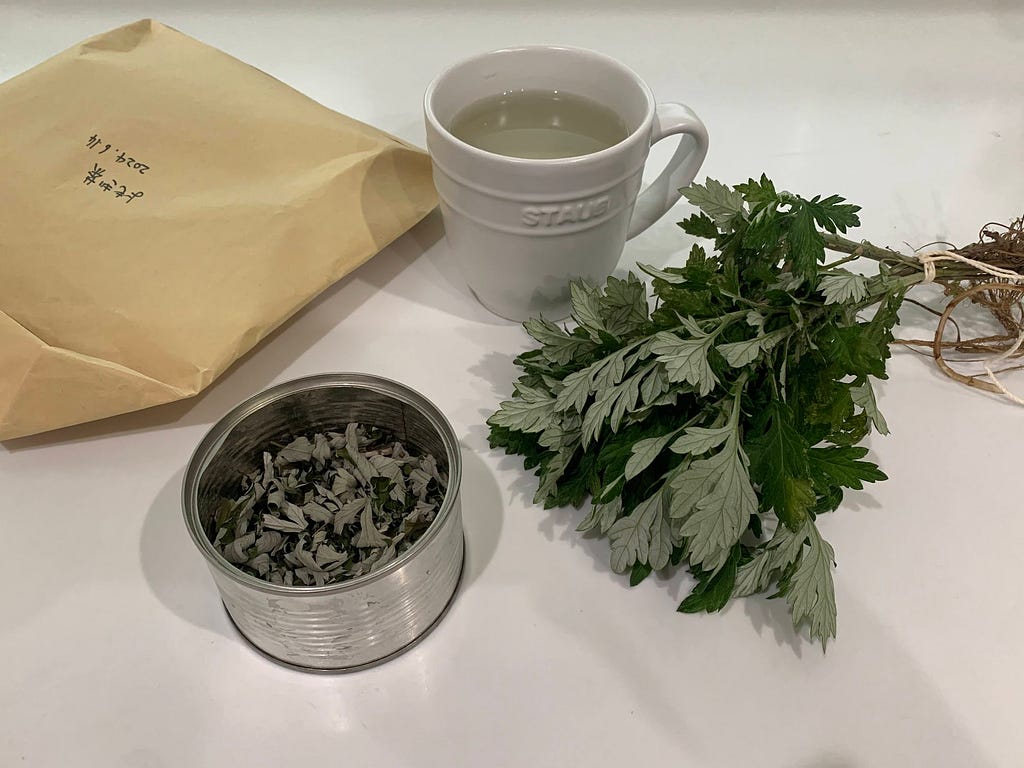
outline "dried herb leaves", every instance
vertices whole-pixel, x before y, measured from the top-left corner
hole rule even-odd
[[[433,455],[414,455],[384,429],[349,422],[343,432],[326,432],[300,436],[274,453],[265,450],[262,455],[262,467],[243,477],[239,498],[222,500],[206,531],[217,550],[235,567],[272,583],[290,586],[324,586],[376,571],[402,554],[426,531],[438,513],[447,487],[447,478]]]

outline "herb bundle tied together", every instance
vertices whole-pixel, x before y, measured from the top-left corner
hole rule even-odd
[[[917,258],[844,238],[847,229],[859,226],[858,207],[837,196],[806,198],[779,190],[764,176],[732,188],[711,180],[684,190],[687,199],[701,210],[680,224],[688,234],[714,241],[713,251],[695,244],[684,267],[641,268],[653,278],[653,310],[645,283],[633,275],[609,279],[603,289],[579,281],[571,285],[574,327],[570,330],[542,318],[530,319],[524,328],[541,345],[515,359],[522,372],[512,395],[489,420],[491,445],[525,456],[525,466],[540,475],[535,501],[548,507],[594,503],[578,529],[608,536],[612,570],[628,574],[633,585],[666,566],[686,564],[697,582],[678,610],[685,612],[718,612],[733,598],[768,592],[787,601],[794,621],[824,646],[836,634],[833,549],[819,531],[819,519],[842,504],[844,490],[886,479],[859,443],[873,430],[887,435],[887,425],[876,404],[872,380],[884,379],[899,308],[908,289],[925,280],[925,268]],[[967,263],[934,263],[934,280],[950,286],[985,276]],[[852,273],[842,265],[862,256],[878,263],[873,275]],[[848,254],[826,265],[826,248]]]

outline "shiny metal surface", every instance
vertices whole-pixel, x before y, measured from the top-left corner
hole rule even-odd
[[[456,438],[446,418],[426,398],[396,382],[365,374],[327,374],[299,379],[273,387],[240,404],[217,423],[199,444],[186,470],[182,492],[185,522],[191,536],[207,562],[225,606],[239,631],[263,653],[291,666],[320,671],[349,671],[383,661],[410,646],[436,623],[452,599],[462,571],[464,549],[460,502],[461,458]],[[410,448],[432,453],[449,475],[448,491],[435,522],[406,553],[379,571],[339,584],[316,587],[274,585],[236,569],[214,549],[204,530],[218,497],[232,493],[241,474],[258,466],[262,450],[271,442],[286,442],[302,432],[343,427],[350,420],[388,428]]]

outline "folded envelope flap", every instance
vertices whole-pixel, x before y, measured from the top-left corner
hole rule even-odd
[[[34,362],[26,368],[26,353],[0,343],[0,415],[42,429],[136,409],[194,394],[320,291],[365,261],[431,211],[436,201],[426,154],[376,129],[332,111],[256,69],[161,24],[145,20],[91,39],[0,85],[0,278],[0,313],[33,340]],[[43,413],[34,417],[20,413],[30,404]],[[48,402],[57,390],[66,402]]]
[[[5,315],[0,312],[0,346],[5,367],[0,372],[0,440],[6,440],[174,401],[196,393],[173,387],[121,366],[63,349],[48,346]]]

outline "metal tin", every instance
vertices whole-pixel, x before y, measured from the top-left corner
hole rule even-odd
[[[464,553],[460,498],[462,464],[457,439],[447,419],[426,398],[397,382],[365,374],[324,374],[279,384],[240,404],[217,423],[200,442],[185,472],[182,497],[186,527],[209,567],[227,611],[242,635],[266,655],[288,665],[314,671],[351,671],[384,661],[410,647],[437,623],[452,600],[462,572]],[[258,466],[263,448],[272,442],[286,442],[294,436],[316,430],[336,429],[351,421],[385,427],[410,447],[433,454],[448,472],[448,490],[434,523],[402,556],[375,572],[341,583],[319,587],[274,585],[235,568],[215,550],[204,530],[217,498],[234,492],[240,476]]]

